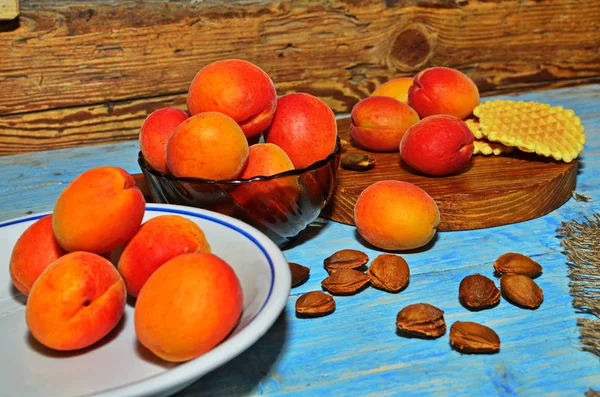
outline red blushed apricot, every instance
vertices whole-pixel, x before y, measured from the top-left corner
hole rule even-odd
[[[9,266],[11,279],[16,288],[25,295],[28,295],[31,288],[41,273],[53,262],[66,253],[59,245],[54,236],[52,225],[52,216],[48,215],[38,220],[28,227],[25,231],[19,238],[13,249]]]
[[[479,103],[480,99],[478,88],[470,78],[458,70],[444,67],[434,67],[422,71],[415,76],[413,83],[409,90],[409,105],[415,109],[421,118],[437,114],[444,114],[463,119],[470,115]]]
[[[334,113],[323,101],[309,94],[301,93],[294,93],[283,96],[278,99],[276,112],[271,124],[264,134],[267,143],[272,143],[282,148],[288,155],[296,169],[305,168],[320,160],[324,159],[334,151],[336,145],[337,131],[337,126]]]
[[[142,193],[136,186],[133,177],[123,169],[116,167],[101,167],[86,171],[78,176],[65,188],[56,201],[52,220],[54,233],[60,246],[67,251],[86,251],[101,254],[108,252],[129,240],[137,231],[141,224],[145,210],[145,200]]]
[[[296,207],[296,200],[298,192],[298,176],[288,176],[262,181],[254,181],[234,187],[230,192],[231,196],[252,216],[261,217],[265,216],[269,218],[274,216],[285,220],[285,213]],[[270,176],[295,169],[288,155],[279,147],[270,143],[261,143],[250,146],[247,163],[239,178],[248,179],[259,176]]]
[[[294,165],[285,151],[275,144],[267,143],[258,143],[249,147],[249,154],[246,165],[239,176],[240,179],[248,179],[257,176],[269,176],[294,169]]]
[[[206,112],[192,116],[177,127],[167,145],[167,166],[171,173],[178,177],[192,177],[219,180],[235,179],[239,176],[246,162],[248,155],[248,143],[241,129],[233,119],[221,113],[215,112]]]
[[[408,92],[410,87],[413,83],[413,77],[402,77],[390,80],[381,85],[375,90],[373,92],[370,96],[381,96],[390,97],[395,99],[403,103],[408,104]]]
[[[26,308],[26,322],[34,338],[47,347],[57,350],[75,350],[87,347],[97,342],[110,332],[120,320],[124,312],[126,300],[126,289],[123,280],[113,265],[107,260],[96,254],[85,252],[72,252],[61,257],[51,264],[41,275],[31,289]]]
[[[397,151],[401,140],[407,129],[419,121],[419,116],[411,107],[393,98],[381,96],[372,96],[362,100],[353,107],[351,114],[351,136],[353,140],[365,149],[375,151]]]
[[[220,112],[229,116],[238,123],[247,137],[251,138],[259,134],[267,128],[273,117],[277,103],[275,86],[268,74],[252,63],[238,59],[229,59],[211,63],[200,70],[194,78],[188,91],[187,102],[188,109],[191,115],[212,111]]]
[[[134,312],[136,333],[140,343],[162,359],[174,362],[186,361],[204,354],[222,341],[233,329],[237,323],[242,312],[243,300],[241,285],[233,269],[224,261],[214,254],[206,253],[191,253],[177,256],[161,266],[149,278],[139,294]]]
[[[425,174],[437,176],[447,175],[461,170],[468,164],[472,156],[474,136],[465,122],[452,116],[444,115],[434,115],[423,119],[408,129],[403,138],[399,147],[402,161],[412,168]]]
[[[128,293],[133,296],[137,296],[150,275],[163,264],[178,255],[193,252],[210,252],[211,248],[201,228],[191,220],[178,215],[161,215],[145,222],[131,240],[127,242],[121,254],[118,265],[118,269],[126,284]]]
[[[415,185],[405,182],[390,180],[385,180],[373,184],[365,189],[360,195],[355,205],[354,214],[357,231],[366,241],[375,246],[387,250],[404,250],[417,248],[425,245],[433,238],[440,220],[440,214],[436,203],[425,191]]]
[[[142,154],[147,163],[154,169],[164,174],[168,172],[166,164],[166,148],[168,140],[176,127],[188,118],[187,112],[174,108],[162,108],[153,112],[147,117],[142,125],[139,136],[140,146]]]

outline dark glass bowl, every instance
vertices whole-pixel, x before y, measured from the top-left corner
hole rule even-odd
[[[169,174],[162,174],[149,166],[140,152],[138,156],[138,162],[145,178],[153,201],[159,203],[182,205],[210,210],[236,218],[253,226],[273,240],[278,246],[283,247],[301,232],[318,217],[322,209],[327,203],[333,191],[340,160],[341,146],[338,138],[335,150],[328,157],[313,164],[307,168],[292,170],[270,176],[260,176],[249,179],[227,180],[212,180],[186,177],[179,178]]]

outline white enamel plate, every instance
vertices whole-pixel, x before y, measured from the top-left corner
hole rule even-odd
[[[159,359],[140,345],[136,338],[133,319],[133,306],[128,302],[123,320],[107,337],[90,348],[75,352],[56,352],[41,346],[29,333],[25,320],[25,298],[12,284],[9,273],[9,261],[13,246],[27,227],[47,213],[34,215],[0,223],[0,341],[2,348],[0,363],[0,394],[15,396],[41,395],[66,397],[87,395],[110,396],[133,396],[168,395],[180,390],[240,354],[260,338],[272,325],[285,306],[290,290],[290,274],[287,262],[279,248],[267,237],[252,227],[235,219],[209,211],[180,206],[151,204],[147,206],[144,221],[163,214],[177,214],[192,220],[203,229],[214,253],[232,265],[241,282],[244,296],[243,314],[237,327],[226,340],[209,352],[193,360],[179,364],[169,364]]]

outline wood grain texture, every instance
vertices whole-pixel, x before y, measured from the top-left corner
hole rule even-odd
[[[398,295],[369,288],[357,295],[336,298],[337,309],[331,316],[315,319],[299,319],[294,314],[294,303],[303,292],[320,289],[321,280],[327,275],[322,260],[341,248],[361,249],[373,259],[382,252],[360,242],[353,227],[336,222],[321,220],[310,227],[293,246],[284,251],[286,259],[312,268],[309,280],[291,293],[285,310],[271,329],[247,351],[179,393],[175,397],[226,396],[317,396],[348,397],[414,395],[480,396],[580,396],[590,388],[600,391],[600,363],[595,356],[581,350],[576,319],[586,316],[574,310],[569,292],[568,265],[555,230],[563,221],[582,218],[600,212],[600,116],[597,99],[600,95],[600,84],[497,98],[544,101],[553,105],[568,105],[581,117],[588,139],[579,162],[576,192],[591,198],[590,202],[571,200],[547,215],[525,222],[484,229],[438,233],[433,243],[419,250],[402,253],[411,268],[410,285]],[[5,220],[28,213],[51,210],[58,195],[75,176],[89,168],[108,165],[120,166],[132,173],[139,172],[136,141],[0,157],[0,219]],[[503,300],[495,308],[478,312],[469,312],[458,302],[458,287],[461,279],[469,274],[480,273],[494,279],[492,262],[506,251],[516,251],[531,256],[544,267],[544,272],[536,281],[544,291],[546,301],[535,311],[520,309]],[[434,341],[400,337],[395,330],[395,316],[402,307],[416,302],[427,302],[444,309],[447,325],[457,321],[476,321],[493,328],[501,338],[501,352],[495,355],[461,355],[450,348],[447,334]],[[89,367],[69,376],[89,377]]]
[[[477,229],[524,221],[544,215],[560,206],[570,198],[575,188],[578,165],[577,161],[566,163],[549,160],[539,156],[522,153],[498,156],[474,156],[466,169],[454,175],[442,177],[430,177],[411,170],[401,162],[399,152],[387,153],[367,152],[354,146],[349,135],[349,119],[343,119],[338,122],[338,132],[341,138],[350,142],[345,147],[344,155],[355,153],[367,153],[377,160],[374,168],[363,173],[339,168],[336,189],[330,202],[321,215],[326,218],[354,226],[354,207],[357,199],[364,189],[376,182],[384,180],[397,180],[412,183],[422,188],[437,202],[441,215],[441,220],[438,230],[444,231]]]
[[[156,0],[143,2],[85,1],[70,2],[23,0],[19,23],[0,27],[0,155],[104,142],[114,136],[115,140],[135,138],[145,114],[137,111],[131,113],[121,130],[119,117],[102,111],[103,107],[143,107],[145,103],[184,103],[186,91],[195,73],[208,62],[231,57],[244,58],[257,64],[267,71],[276,83],[279,95],[300,90],[323,98],[337,113],[348,112],[352,106],[383,82],[393,77],[410,76],[429,66],[454,66],[471,76],[484,94],[600,81],[600,31],[596,28],[600,15],[600,4],[596,1],[440,1],[338,1],[324,2],[313,0],[288,1],[250,0],[241,2]],[[77,126],[85,123],[93,125],[86,133],[78,132]]]
[[[15,18],[19,15],[19,0],[0,0],[0,21],[5,20],[11,20]]]
[[[140,100],[124,101],[72,108],[66,108],[49,111],[27,113],[0,117],[0,156],[12,154],[47,150],[94,144],[111,143],[138,138],[141,126],[148,114],[157,109],[164,107],[174,107],[186,110],[185,96],[165,96]]]

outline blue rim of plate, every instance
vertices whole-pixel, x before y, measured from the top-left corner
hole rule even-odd
[[[223,360],[217,360],[219,364],[207,370],[197,374],[190,376],[190,372],[184,369],[194,365],[193,362],[201,357],[183,363],[163,373],[153,375],[148,378],[138,380],[88,394],[80,395],[80,397],[89,396],[110,396],[114,394],[121,395],[126,391],[137,396],[145,395],[138,392],[148,392],[152,390],[155,392],[164,393],[174,386],[168,382],[171,386],[163,387],[156,387],[156,381],[164,379],[165,375],[170,372],[175,371],[175,379],[181,383],[190,384],[224,364],[231,360],[249,347],[254,343],[266,332],[268,328],[259,333],[257,338],[250,338],[249,343],[245,344],[245,347],[232,356]],[[246,329],[254,325],[256,319],[264,310],[271,300],[274,288],[276,274],[273,260],[267,249],[257,239],[242,228],[226,221],[209,215],[177,208],[167,208],[159,206],[146,205],[146,211],[180,214],[202,219],[224,226],[236,232],[241,234],[257,246],[267,260],[270,268],[271,276],[269,290],[265,300],[257,312],[246,324],[244,328]],[[0,223],[0,228],[31,221],[34,221],[52,214],[49,210],[48,212],[40,213],[6,221]],[[140,391],[134,390],[138,385],[142,386]],[[149,385],[154,384],[155,388],[149,389]],[[182,390],[177,385],[175,390]],[[233,221],[242,222],[232,218]],[[228,341],[224,340],[220,345]],[[207,211],[201,209],[194,210]]]
[[[167,208],[150,206],[146,205],[145,211],[163,212],[189,216],[204,219],[219,224],[235,231],[240,234],[241,234],[256,245],[267,259],[271,273],[271,277],[268,294],[265,300],[257,312],[248,322],[249,324],[261,313],[271,297],[273,290],[275,278],[275,268],[271,257],[266,250],[256,238],[244,230],[236,226],[222,220],[207,215],[179,209]],[[44,213],[42,214],[38,214],[27,217],[7,221],[3,223],[0,222],[0,228],[30,221],[35,221],[51,214],[52,213]]]

